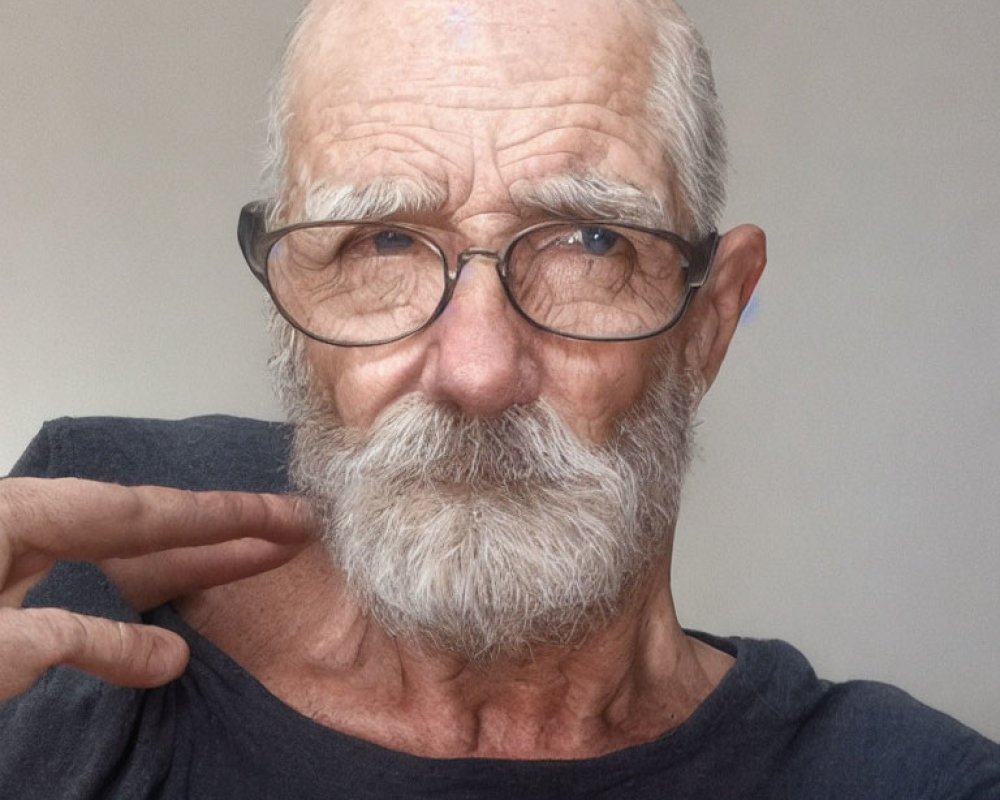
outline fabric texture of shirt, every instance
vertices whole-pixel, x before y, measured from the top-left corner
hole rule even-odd
[[[894,799],[949,798],[1000,800],[1000,746],[892,687],[872,682],[829,683],[818,679],[802,655],[784,642],[697,636],[735,657],[735,664],[716,689],[680,727],[654,741],[592,759],[569,761],[518,761],[487,759],[428,759],[393,751],[324,727],[286,706],[214,645],[189,627],[170,606],[141,615],[142,620],[179,632],[191,646],[191,663],[182,677],[159,689],[121,689],[68,667],[51,668],[31,690],[0,705],[0,797],[57,800],[64,798],[302,798],[655,798]],[[278,424],[216,416],[173,422],[103,418],[48,422],[13,470],[16,475],[85,477],[129,484],[158,484],[192,489],[287,490],[288,428]],[[141,618],[124,603],[114,585],[92,564],[61,563],[30,592],[27,605],[54,606],[129,622]]]

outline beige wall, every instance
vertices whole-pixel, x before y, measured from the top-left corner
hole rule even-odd
[[[689,7],[711,45],[730,124],[734,167],[729,222],[756,221],[769,231],[772,265],[703,415],[702,452],[688,488],[675,568],[682,620],[693,628],[791,639],[831,678],[866,676],[889,680],[1000,739],[1000,477],[1000,330],[998,265],[1000,81],[994,47],[1000,36],[995,0],[804,3],[799,0],[691,0]],[[233,234],[238,206],[255,195],[266,82],[298,0],[265,3],[23,0],[0,7],[0,217],[3,221],[0,297],[0,464],[9,465],[43,419],[64,414],[187,415],[218,411],[263,416],[278,414],[267,387],[261,297],[239,257]]]

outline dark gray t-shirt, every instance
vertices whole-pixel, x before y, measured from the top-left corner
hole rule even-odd
[[[241,798],[711,798],[863,799],[1000,798],[1000,747],[889,686],[866,682],[835,684],[818,680],[800,653],[782,642],[702,637],[735,657],[735,665],[717,688],[683,725],[658,740],[594,759],[558,762],[420,758],[392,751],[321,726],[283,704],[217,648],[189,628],[171,608],[163,606],[143,618],[181,633],[191,645],[191,664],[182,678],[155,690],[121,689],[68,668],[52,668],[30,692],[0,705],[0,798]],[[285,487],[286,428],[215,416],[176,423],[128,420],[59,421],[48,424],[15,469],[18,474],[76,475],[123,482],[278,491]],[[108,580],[90,564],[61,564],[30,595],[31,604],[60,606],[117,619],[137,619]]]

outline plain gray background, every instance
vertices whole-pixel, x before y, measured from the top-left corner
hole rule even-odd
[[[1000,76],[995,50],[1000,24],[996,0],[843,2],[693,0],[687,6],[709,42],[730,127],[733,170],[727,223],[756,221],[770,234],[770,266],[718,382],[702,409],[701,451],[686,492],[674,573],[683,624],[720,633],[785,638],[800,646],[825,677],[885,679],[1000,739],[1000,484],[996,462],[1000,452],[1000,280],[998,276]],[[267,82],[299,0],[266,3],[7,0],[0,9],[0,336],[0,470],[11,464],[43,419],[61,415],[116,414],[177,417],[217,411],[271,417],[279,415],[267,382],[262,293],[242,264],[233,236],[239,205],[256,196]]]

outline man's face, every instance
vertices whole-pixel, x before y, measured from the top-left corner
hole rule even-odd
[[[649,37],[633,12],[590,0],[558,3],[512,2],[375,2],[350,4],[312,27],[299,51],[291,108],[289,221],[327,214],[321,199],[340,186],[362,187],[383,179],[411,179],[432,187],[443,203],[394,215],[397,220],[435,226],[450,257],[467,246],[497,248],[522,227],[553,216],[531,199],[532,188],[547,179],[572,174],[594,175],[641,189],[669,209],[676,206],[666,187],[672,185],[663,152],[644,111],[648,76],[642,67]],[[371,348],[337,348],[307,341],[305,354],[334,414],[348,427],[366,429],[384,409],[411,393],[470,417],[493,416],[512,406],[544,399],[580,438],[597,442],[606,441],[616,420],[639,399],[653,378],[653,362],[662,362],[663,337],[643,342],[594,344],[569,341],[534,329],[510,307],[491,262],[480,259],[466,265],[445,314],[426,330],[397,343]],[[662,227],[684,223],[676,219],[647,220]]]
[[[417,637],[478,661],[518,653],[531,644],[570,642],[618,611],[639,582],[666,564],[699,380],[685,370],[685,326],[650,340],[620,343],[572,341],[535,329],[511,308],[491,260],[475,259],[465,265],[447,309],[430,327],[393,344],[356,348],[334,347],[303,338],[304,367],[279,370],[297,427],[292,466],[295,482],[313,497],[325,520],[327,546],[355,592],[389,632]],[[589,185],[623,186],[649,203],[629,211],[631,220],[685,232],[661,146],[645,116],[645,28],[626,10],[591,0],[546,4],[517,0],[471,3],[373,1],[342,9],[309,28],[296,59],[288,136],[290,155],[285,221],[358,215],[333,206],[330,199],[377,184],[407,192],[418,185],[435,201],[404,204],[390,218],[435,228],[449,258],[468,247],[500,248],[515,232],[553,216],[614,217],[619,208],[601,197],[586,207],[569,207],[545,187],[570,175],[594,178]]]

